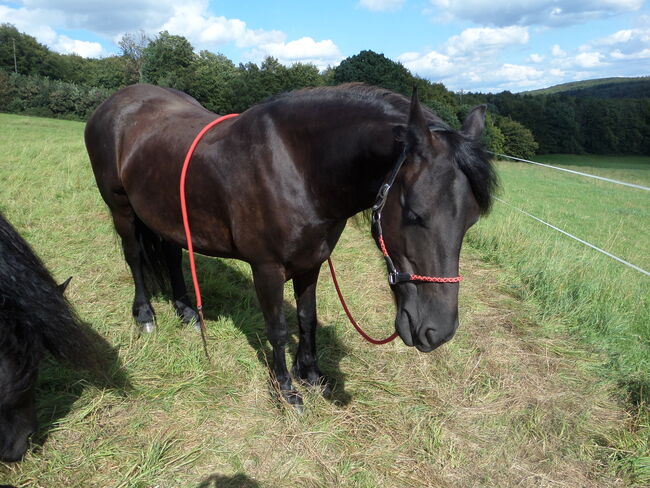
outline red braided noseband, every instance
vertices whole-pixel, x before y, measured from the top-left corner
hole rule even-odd
[[[409,274],[409,281],[415,281],[435,283],[457,283],[463,280],[461,275],[454,277],[439,277],[425,276],[413,274]],[[380,249],[384,257],[388,258],[389,256],[383,237],[383,235],[379,235],[378,240]]]

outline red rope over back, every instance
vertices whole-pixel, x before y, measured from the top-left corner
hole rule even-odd
[[[187,244],[190,265],[200,323],[202,337],[205,352],[207,357],[207,347],[205,337],[205,324],[202,309],[202,300],[197,276],[190,228],[186,203],[185,188],[186,177],[189,164],[193,154],[198,144],[207,131],[223,121],[237,116],[239,114],[229,114],[220,117],[207,124],[197,135],[191,145],[186,155],[182,169],[180,179],[180,202],[183,222]]]
[[[373,344],[380,345],[388,343],[394,340],[398,335],[397,331],[393,334],[385,339],[381,340],[374,339],[367,335],[357,323],[352,316],[346,304],[339,286],[333,264],[330,258],[328,258],[328,263],[331,274],[339,299],[350,322],[364,339]]]

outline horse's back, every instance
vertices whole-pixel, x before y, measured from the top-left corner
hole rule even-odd
[[[214,115],[201,106],[195,99],[186,94],[170,88],[142,84],[129,86],[118,91],[101,104],[90,117],[87,124],[85,133],[86,145],[90,149],[98,145],[102,146],[102,150],[108,149],[107,138],[111,138],[117,142],[122,142],[121,138],[131,134],[135,139],[150,132],[156,132],[156,128],[170,119],[177,119],[203,117],[208,119]]]
[[[124,168],[136,157],[166,147],[175,147],[168,144],[170,138],[181,138],[185,128],[196,121],[208,121],[215,116],[203,107],[193,98],[188,95],[173,89],[143,84],[129,86],[115,93],[97,108],[88,121],[85,131],[85,142],[99,189],[106,201],[109,192],[122,192],[124,188]],[[162,131],[161,127],[171,125],[179,128],[172,133]]]

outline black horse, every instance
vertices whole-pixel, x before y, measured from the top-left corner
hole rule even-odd
[[[56,357],[72,365],[95,371],[104,367],[96,346],[96,339],[88,328],[81,323],[63,296],[64,285],[58,286],[42,263],[12,226],[0,215],[0,461],[12,462],[20,459],[28,448],[30,436],[36,431],[35,388],[39,366],[46,350]]]
[[[240,259],[249,262],[273,352],[273,373],[285,398],[291,403],[301,404],[286,366],[287,326],[283,312],[283,284],[293,279],[299,324],[299,345],[292,375],[309,385],[324,382],[316,361],[316,283],[322,263],[330,256],[350,216],[370,207],[386,179],[393,181],[393,189],[385,196],[382,220],[384,246],[401,277],[411,274],[453,277],[458,275],[460,247],[466,230],[489,208],[496,178],[479,141],[484,126],[485,106],[476,107],[467,116],[460,131],[454,131],[432,112],[421,107],[415,93],[410,101],[390,91],[358,84],[297,91],[274,97],[213,128],[196,148],[186,181],[189,216],[195,250],[206,255]],[[87,123],[85,140],[99,190],[110,210],[135,282],[133,314],[142,331],[154,330],[154,314],[145,285],[147,268],[169,271],[174,307],[186,323],[197,316],[188,298],[181,268],[181,251],[187,244],[182,223],[178,186],[184,156],[195,135],[217,116],[180,91],[147,85],[134,85],[117,92],[98,108]],[[458,283],[393,282],[397,307],[396,328],[404,343],[427,353],[450,339],[458,326]]]

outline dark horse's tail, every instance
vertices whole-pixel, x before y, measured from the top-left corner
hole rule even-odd
[[[26,242],[0,213],[0,349],[4,351],[12,351],[25,360],[38,363],[44,349],[48,350],[57,358],[74,366],[78,366],[97,373],[101,372],[106,365],[102,364],[102,355],[97,352],[98,338],[103,341],[97,334],[80,320],[48,271]]]

